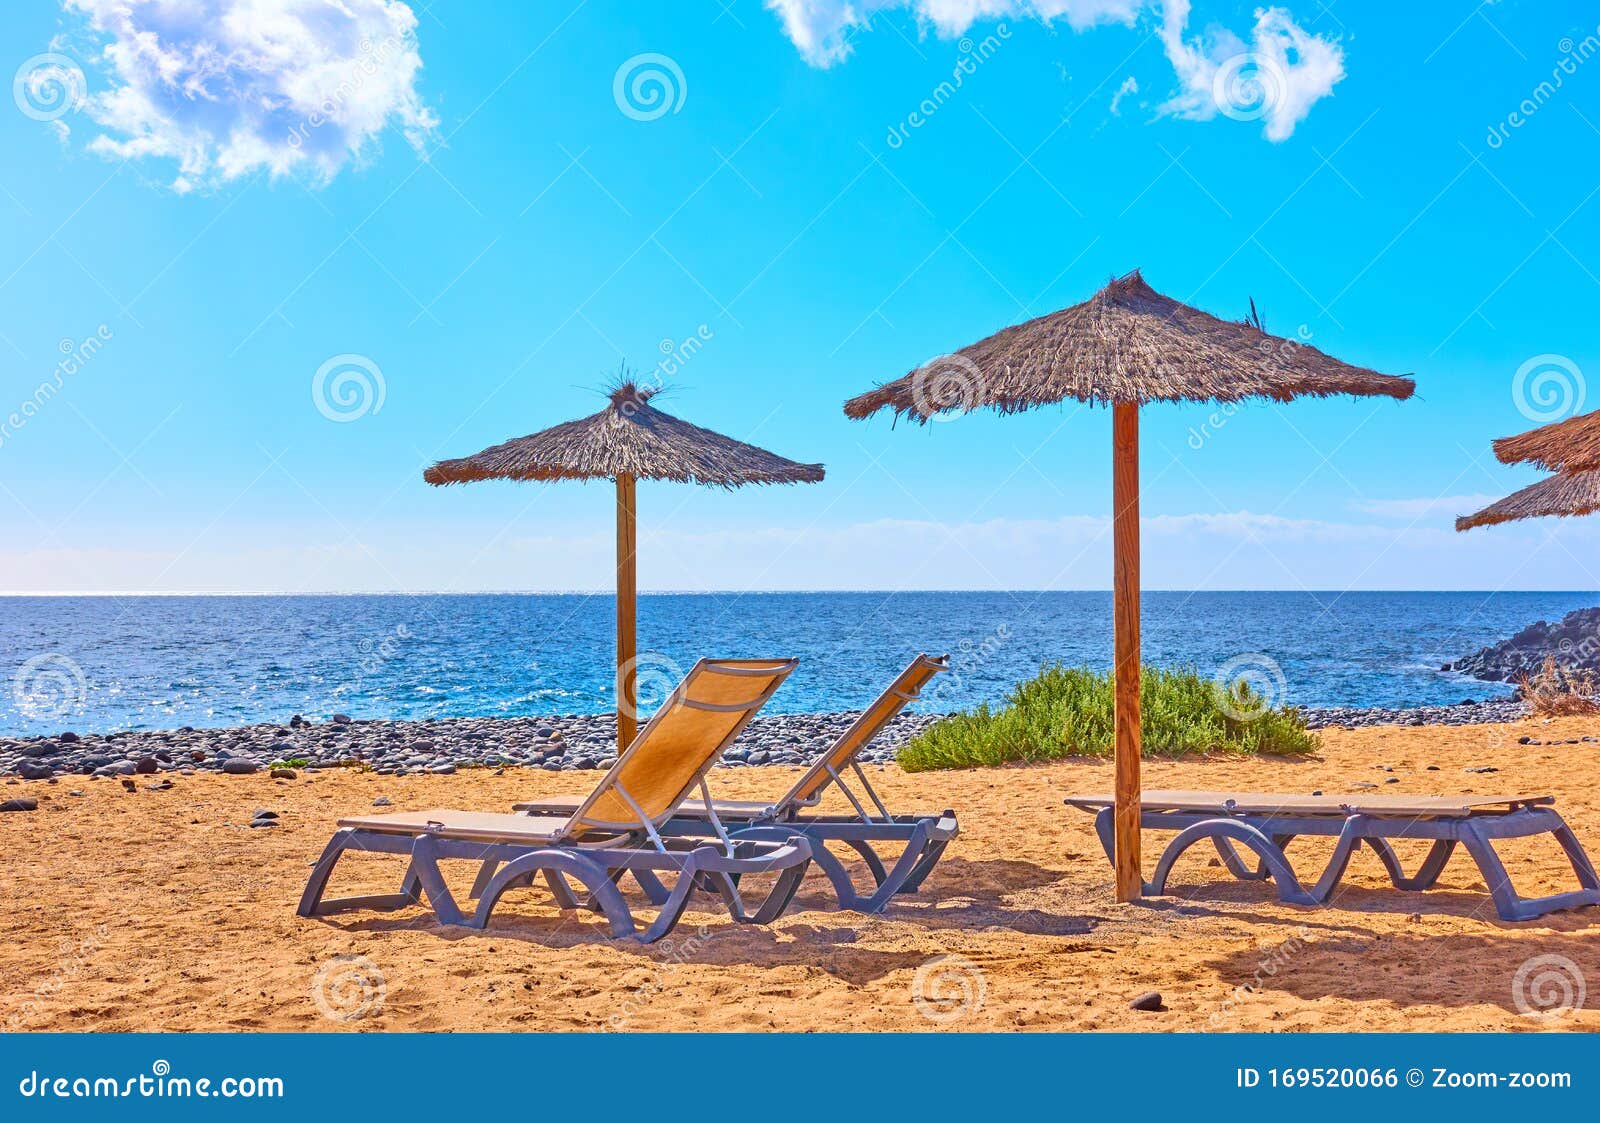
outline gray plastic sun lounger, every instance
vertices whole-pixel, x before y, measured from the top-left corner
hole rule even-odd
[[[870,913],[882,911],[895,895],[915,893],[959,830],[954,810],[935,814],[891,815],[858,763],[859,752],[939,673],[949,668],[948,658],[919,655],[798,780],[778,801],[687,800],[662,829],[665,834],[692,837],[713,833],[718,821],[803,835],[812,841],[812,858],[827,876],[843,908]],[[831,841],[853,848],[865,861],[876,884],[870,893],[859,893],[847,868],[826,846]],[[538,815],[569,815],[576,807],[576,800],[555,798],[513,805],[515,810]],[[854,809],[855,815],[808,815],[830,786],[836,787]],[[899,856],[887,862],[873,844],[898,845]],[[859,797],[844,780],[843,772],[850,770],[862,790]],[[640,880],[648,892],[660,895],[644,878]]]
[[[779,916],[792,900],[811,858],[811,847],[805,837],[754,827],[730,835],[714,817],[706,838],[666,836],[662,829],[695,787],[708,796],[704,775],[795,667],[796,660],[702,660],[695,665],[588,796],[566,814],[544,817],[451,810],[435,810],[345,818],[314,868],[299,905],[299,916],[316,916],[352,908],[400,909],[426,900],[442,923],[482,929],[504,891],[529,885],[541,874],[560,908],[588,907],[605,915],[614,937],[639,936],[645,943],[660,939],[676,925],[696,888],[720,895],[735,921],[765,923]],[[340,856],[351,850],[409,855],[410,863],[398,894],[323,900],[324,889]],[[616,882],[629,871],[660,891],[657,919],[641,932]],[[481,862],[472,893],[478,904],[470,916],[458,905],[440,873],[441,858]],[[739,895],[739,878],[755,873],[778,873],[774,887],[752,912]],[[677,874],[669,893],[656,875]],[[581,901],[567,881],[576,880],[588,893]]]
[[[1405,891],[1433,888],[1458,844],[1463,845],[1476,863],[1502,920],[1529,920],[1553,911],[1600,903],[1600,878],[1573,832],[1554,809],[1552,796],[1289,795],[1285,794],[1175,791],[1147,791],[1142,794],[1142,828],[1178,832],[1159,860],[1145,894],[1161,895],[1176,858],[1199,841],[1211,840],[1228,871],[1243,880],[1274,880],[1280,900],[1305,906],[1329,903],[1356,849],[1364,844],[1377,854],[1394,886]],[[1514,889],[1505,868],[1493,848],[1493,840],[1552,834],[1568,857],[1581,889],[1539,898],[1522,898]],[[1306,889],[1291,868],[1284,848],[1301,835],[1336,837],[1333,856],[1315,885]],[[1067,804],[1096,814],[1096,831],[1109,858],[1113,852],[1112,797],[1098,795],[1066,799]],[[1407,877],[1389,841],[1395,839],[1428,839],[1434,842],[1416,874]],[[1254,852],[1260,863],[1252,870],[1233,847],[1236,842]]]

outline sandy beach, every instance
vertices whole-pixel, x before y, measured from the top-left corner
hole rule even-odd
[[[1600,980],[1600,931],[1594,909],[1513,925],[1496,920],[1474,865],[1457,858],[1433,893],[1392,892],[1371,854],[1360,854],[1336,909],[1280,906],[1264,886],[1231,882],[1205,850],[1187,856],[1174,895],[1127,907],[1110,903],[1109,869],[1085,816],[1061,806],[1063,795],[1107,789],[1111,769],[1099,762],[911,775],[883,766],[878,783],[896,807],[958,809],[963,832],[920,895],[877,917],[826,911],[822,889],[809,881],[793,910],[770,928],[735,926],[720,912],[695,913],[666,943],[611,942],[591,916],[556,912],[538,890],[508,895],[488,932],[442,929],[421,909],[300,920],[293,911],[308,870],[340,815],[365,811],[383,797],[398,810],[442,805],[503,810],[522,797],[584,791],[594,776],[523,768],[398,777],[335,769],[277,781],[264,774],[182,776],[165,792],[83,777],[5,787],[6,797],[38,797],[39,811],[0,815],[7,895],[0,965],[9,981],[0,1011],[8,1027],[30,1030],[933,1030],[1363,1030],[1600,1029],[1600,1009],[1536,1018],[1519,1011],[1513,978],[1531,957],[1561,955]],[[1501,725],[1327,730],[1320,758],[1300,763],[1248,760],[1147,763],[1147,787],[1226,788],[1427,793],[1549,792],[1592,851],[1600,851],[1600,745],[1518,744],[1519,737],[1569,741],[1600,732],[1592,718]],[[1502,844],[1519,889],[1542,894],[1570,887],[1570,869],[1546,838]],[[715,792],[750,799],[785,787],[794,770],[772,766],[715,773]],[[392,889],[399,859],[349,858],[337,874],[339,892]],[[1135,1011],[1129,1004],[1143,992],[1160,991],[1166,1011]],[[279,812],[278,828],[246,826],[261,808]],[[1312,869],[1325,843],[1308,840],[1299,859]],[[366,957],[352,977],[345,956]]]

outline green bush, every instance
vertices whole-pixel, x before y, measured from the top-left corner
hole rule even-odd
[[[1084,667],[1070,669],[1057,664],[1013,688],[1004,706],[992,709],[987,705],[940,720],[899,751],[897,761],[908,772],[1113,754],[1113,676]],[[1224,688],[1191,667],[1168,669],[1145,667],[1141,687],[1142,747],[1145,755],[1190,755],[1214,753],[1297,756],[1317,751],[1318,736],[1306,728],[1303,717],[1295,707],[1270,708],[1243,680]]]

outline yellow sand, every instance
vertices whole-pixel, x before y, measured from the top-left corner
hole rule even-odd
[[[558,913],[540,889],[508,894],[488,932],[441,929],[422,908],[304,920],[293,914],[305,878],[338,818],[388,796],[397,810],[441,805],[502,811],[521,798],[583,792],[595,775],[519,770],[398,778],[339,771],[275,782],[264,775],[179,777],[172,791],[128,793],[114,780],[0,787],[5,796],[39,795],[39,812],[0,815],[2,1026],[44,1030],[534,1029],[749,1030],[1019,1029],[1292,1030],[1600,1029],[1600,909],[1512,925],[1496,920],[1474,865],[1461,855],[1430,894],[1389,891],[1372,854],[1361,852],[1337,909],[1280,906],[1265,886],[1233,882],[1200,847],[1180,866],[1176,895],[1126,907],[1109,902],[1109,870],[1085,814],[1061,806],[1063,795],[1109,788],[1106,763],[1070,764],[913,776],[882,768],[881,789],[896,808],[958,809],[963,832],[920,896],[877,918],[827,911],[823,887],[809,882],[794,909],[771,928],[738,927],[716,912],[694,912],[667,944],[613,943],[593,916]],[[1567,719],[1507,726],[1329,731],[1321,758],[1302,763],[1221,760],[1146,764],[1147,787],[1349,792],[1364,781],[1387,793],[1548,792],[1596,856],[1600,856],[1600,745],[1520,746],[1517,737],[1572,738],[1600,732],[1600,720]],[[1561,956],[1586,977],[1589,1009],[1543,1020],[1519,1012],[1514,977],[1537,956]],[[1570,869],[1546,838],[1503,844],[1507,867],[1525,893],[1572,888]],[[357,855],[336,873],[336,892],[393,890],[401,859]],[[782,790],[796,775],[790,768],[718,772],[715,795],[752,799]],[[1523,992],[1549,1003],[1566,966],[1552,960],[1529,968]],[[1291,848],[1305,872],[1318,869],[1328,843],[1306,839]],[[1167,1012],[1131,1011],[1129,1001],[1151,989],[1164,996]],[[246,829],[255,807],[280,811],[281,828]],[[1423,844],[1401,846],[1413,865]],[[453,875],[464,893],[472,872]]]

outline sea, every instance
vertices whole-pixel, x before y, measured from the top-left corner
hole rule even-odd
[[[321,722],[340,712],[362,720],[605,712],[613,707],[614,600],[610,595],[576,594],[0,597],[0,736],[282,723],[296,713]],[[832,712],[861,708],[916,653],[949,654],[953,665],[918,707],[942,713],[1002,701],[1010,686],[1050,662],[1106,668],[1111,662],[1112,618],[1109,592],[1005,592],[709,593],[643,595],[638,608],[640,699],[646,709],[699,657],[798,657],[801,665],[768,706],[768,712]],[[1152,592],[1142,596],[1144,662],[1195,667],[1210,677],[1244,678],[1279,702],[1309,707],[1410,707],[1507,696],[1511,688],[1440,671],[1440,667],[1537,621],[1600,603],[1593,592]]]

